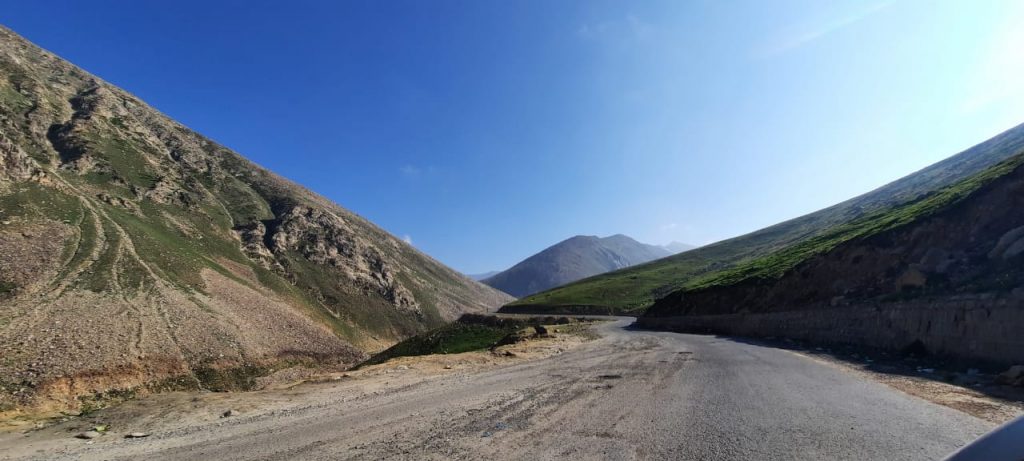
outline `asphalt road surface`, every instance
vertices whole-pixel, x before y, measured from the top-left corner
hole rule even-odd
[[[720,337],[629,330],[630,320],[620,320],[597,327],[604,337],[553,357],[475,373],[440,375],[383,392],[358,396],[326,394],[289,410],[242,417],[142,439],[78,447],[62,456],[75,459],[219,459],[411,459],[590,459],[881,460],[938,460],[992,428],[991,424],[946,407],[913,397],[836,367],[787,351]]]

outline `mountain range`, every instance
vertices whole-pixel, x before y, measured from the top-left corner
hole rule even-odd
[[[489,311],[512,299],[443,265],[361,217],[269,171],[171,119],[136,98],[0,27],[0,351],[0,409],[57,402],[76,407],[85,399],[117,389],[128,393],[150,388],[250,388],[256,377],[299,364],[348,366],[401,339],[451,321],[464,313]]]
[[[640,243],[625,235],[618,234],[604,238],[580,235],[572,237],[549,247],[506,270],[483,280],[485,284],[517,297],[525,296],[588,277],[670,256],[674,253],[664,247]],[[675,244],[677,248],[686,248],[685,244]]]

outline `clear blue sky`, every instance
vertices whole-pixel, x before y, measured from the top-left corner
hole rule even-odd
[[[208,0],[200,2],[78,1],[6,1],[0,9],[0,23],[143,99],[162,111],[261,164],[340,203],[455,268],[471,273],[504,268],[555,242],[576,234],[626,234],[651,244],[678,241],[702,244],[741,234],[833,204],[928,165],[1024,121],[1024,3],[1009,1],[651,1],[303,1],[273,2]]]

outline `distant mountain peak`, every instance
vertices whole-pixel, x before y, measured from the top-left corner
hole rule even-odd
[[[601,237],[590,235],[576,235],[549,247],[517,264],[509,269],[483,280],[484,283],[517,297],[524,296],[587,277],[669,256],[673,253],[663,247],[641,243],[623,234],[616,234],[606,237]]]
[[[673,241],[667,244],[661,246],[673,254],[681,253],[682,252],[697,248],[695,245],[688,244],[676,241]]]

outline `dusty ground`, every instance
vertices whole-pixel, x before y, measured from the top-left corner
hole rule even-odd
[[[370,398],[434,378],[446,376],[462,376],[559,354],[597,337],[587,325],[551,326],[551,336],[497,348],[493,351],[479,351],[456,354],[396,358],[382,364],[365,367],[354,371],[324,374],[305,368],[286,369],[265,378],[266,384],[262,391],[234,393],[199,392],[175,392],[148,396],[84,415],[74,413],[61,415],[41,414],[0,420],[0,446],[15,445],[14,451],[0,450],[0,459],[16,458],[41,453],[52,453],[91,443],[72,436],[103,424],[110,428],[98,442],[108,442],[134,432],[154,434],[179,432],[211,424],[218,425],[226,421],[222,416],[225,411],[234,410],[243,416],[272,415],[279,411],[288,411],[301,403],[333,398],[328,396],[342,394],[341,400]]]
[[[899,391],[896,383],[879,383],[876,376],[794,352],[726,338],[631,330],[625,320],[596,326],[602,338],[592,341],[570,334],[509,347],[514,356],[484,352],[400,359],[317,382],[238,394],[170,394],[153,396],[25,434],[23,427],[0,434],[3,459],[895,459],[937,459],[994,427],[993,422]],[[96,424],[110,424],[107,434],[89,442],[71,436]],[[139,431],[151,434],[144,439],[125,439],[124,434]],[[221,417],[229,408],[238,414]]]

